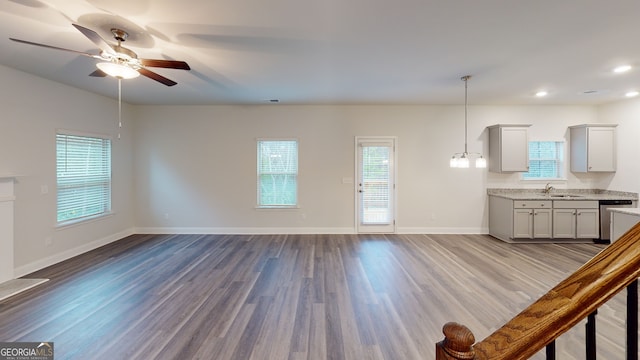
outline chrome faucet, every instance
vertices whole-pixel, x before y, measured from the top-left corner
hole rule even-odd
[[[550,185],[550,183],[548,183],[545,185],[544,192],[545,194],[549,195],[552,190],[554,189],[553,186]]]

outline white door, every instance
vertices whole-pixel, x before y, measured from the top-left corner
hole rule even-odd
[[[356,137],[357,155],[356,193],[357,203],[357,232],[362,233],[395,233],[395,137]]]

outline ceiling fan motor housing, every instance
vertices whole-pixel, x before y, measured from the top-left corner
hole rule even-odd
[[[111,31],[115,39],[119,41],[119,42],[123,42],[127,40],[128,34],[126,31],[116,28],[111,28]]]

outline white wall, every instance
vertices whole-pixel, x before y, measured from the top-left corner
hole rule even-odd
[[[453,233],[487,231],[486,187],[544,187],[544,183],[523,183],[518,174],[497,174],[478,169],[449,169],[448,161],[452,153],[462,151],[464,146],[464,110],[461,106],[290,106],[280,104],[255,106],[203,106],[199,107],[147,106],[137,108],[135,131],[136,226],[143,232],[354,232],[354,184],[342,184],[342,178],[354,178],[354,136],[385,135],[398,136],[398,232]],[[530,133],[532,139],[567,139],[569,125],[598,122],[596,108],[585,106],[469,106],[469,151],[488,153],[486,126],[501,123],[533,124]],[[294,137],[300,140],[300,210],[256,210],[256,137]],[[569,173],[567,182],[557,183],[557,187],[584,188],[608,184],[615,175],[607,174],[576,175]]]
[[[517,174],[497,174],[475,169],[448,169],[448,161],[452,153],[462,151],[464,143],[464,110],[462,106],[293,106],[282,105],[242,106],[124,106],[123,140],[113,140],[113,203],[115,216],[69,228],[55,229],[55,131],[59,128],[117,136],[116,101],[0,66],[3,115],[0,119],[0,174],[17,174],[15,212],[15,256],[16,274],[21,275],[137,231],[196,232],[354,232],[354,184],[342,184],[342,178],[354,178],[354,136],[390,135],[398,137],[398,232],[486,233],[487,221],[486,187],[543,187],[544,183],[523,183]],[[640,192],[640,163],[634,160],[639,152],[637,115],[640,108],[640,101],[628,101],[600,107],[578,106],[469,106],[469,150],[488,153],[486,126],[501,123],[529,123],[532,139],[567,139],[567,125],[603,122],[619,123],[619,171],[615,174],[569,174],[567,183],[555,184],[559,187],[594,187]],[[259,137],[297,137],[300,141],[300,210],[276,211],[256,210],[255,141]],[[54,243],[50,246],[44,246],[48,237]],[[50,191],[42,195],[43,185]]]
[[[0,173],[19,175],[15,184],[14,259],[17,277],[30,272],[131,233],[134,225],[132,200],[132,140],[130,128],[123,128],[121,141],[115,140],[117,133],[117,102],[111,99],[83,91],[0,66],[1,87],[0,106],[4,111],[0,120]],[[62,229],[56,229],[56,202],[55,137],[56,129],[64,129],[108,135],[114,137],[112,153],[113,167],[113,208],[115,215],[96,221]],[[124,106],[125,119],[131,115],[130,107]],[[45,239],[51,239],[51,246],[45,246]],[[43,193],[43,187],[49,188],[47,194]]]
[[[640,161],[638,161],[640,154],[640,100],[634,99],[599,107],[598,117],[602,122],[614,123],[618,124],[617,131],[618,142],[617,155],[617,169],[616,176],[612,178],[609,187],[613,189],[622,189],[633,192],[640,193]]]

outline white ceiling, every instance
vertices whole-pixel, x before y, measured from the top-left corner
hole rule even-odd
[[[181,0],[6,0],[0,3],[0,64],[62,83],[111,97],[117,97],[117,80],[87,76],[95,70],[96,60],[71,53],[12,42],[9,37],[85,52],[98,53],[97,47],[71,24],[76,23],[96,31],[111,43],[110,27],[117,27],[128,31],[131,37],[123,44],[143,58],[182,60],[191,65],[192,71],[152,68],[158,73],[179,83],[170,88],[145,77],[122,81],[123,100],[135,104],[256,104],[278,98],[282,104],[460,104],[464,102],[464,84],[459,78],[469,73],[469,104],[600,104],[621,100],[629,89],[640,89],[639,0],[328,0]],[[611,69],[622,62],[638,66],[626,74],[612,74]],[[545,88],[550,94],[544,99],[534,97],[535,91]]]

